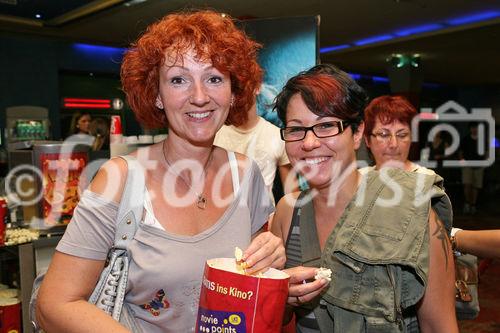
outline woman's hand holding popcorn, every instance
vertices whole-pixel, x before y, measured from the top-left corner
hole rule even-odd
[[[247,249],[243,253],[242,259],[246,264],[245,270],[247,274],[255,274],[261,271],[266,271],[269,267],[280,269],[282,269],[286,261],[285,250],[281,239],[270,232],[262,232],[255,236]]]
[[[292,306],[300,306],[301,304],[309,302],[318,296],[326,286],[328,286],[329,282],[328,278],[331,278],[331,270],[322,268],[321,268],[299,266],[283,270],[290,276],[289,285],[289,293],[287,303]]]

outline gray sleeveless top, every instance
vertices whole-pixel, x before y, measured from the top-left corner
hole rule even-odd
[[[234,247],[246,248],[249,244],[252,235],[263,226],[274,209],[257,165],[253,162],[244,174],[239,191],[221,218],[210,228],[194,236],[175,235],[159,228],[141,223],[129,247],[131,259],[126,301],[144,332],[194,332],[195,328],[201,282],[206,259],[217,257],[234,257]],[[109,248],[113,242],[117,204],[109,201],[87,190],[84,193],[71,222],[56,249],[64,253],[89,259],[104,260]]]
[[[306,193],[302,191],[295,205],[288,234],[285,242],[286,258],[285,268],[290,268],[303,265],[300,228],[300,215],[299,211],[301,206],[300,202]],[[296,320],[296,333],[319,333],[320,331],[312,308],[305,306],[295,308]]]

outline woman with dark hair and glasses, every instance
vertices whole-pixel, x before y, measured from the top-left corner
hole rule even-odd
[[[373,170],[362,176],[357,169],[356,152],[363,138],[363,112],[367,99],[363,90],[345,73],[331,65],[319,65],[290,79],[276,99],[276,109],[285,126],[281,132],[291,164],[309,182],[310,190],[285,196],[278,204],[271,230],[286,243],[287,259],[286,266],[291,278],[286,319],[296,314],[298,332],[458,332],[454,309],[454,273],[452,253],[444,224],[450,222],[449,212],[431,207],[431,201],[438,203],[445,199],[445,194],[435,185],[435,176],[407,172],[393,168],[384,172]],[[327,269],[331,270],[331,282],[327,274],[321,274]]]

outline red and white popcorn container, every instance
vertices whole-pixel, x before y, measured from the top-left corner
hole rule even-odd
[[[216,258],[207,261],[205,268],[201,290],[199,307],[197,319],[196,332],[201,333],[272,333],[281,331],[283,316],[288,293],[288,283],[289,277],[286,273],[272,268],[258,276],[245,275],[237,273],[236,262],[234,258]]]

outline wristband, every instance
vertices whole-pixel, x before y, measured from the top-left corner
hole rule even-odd
[[[457,228],[452,228],[452,230],[450,234],[451,235],[450,239],[452,251],[454,251],[454,252],[456,256],[460,256],[461,255],[460,251],[457,250],[458,246],[458,242],[456,236],[457,233],[463,229]]]

